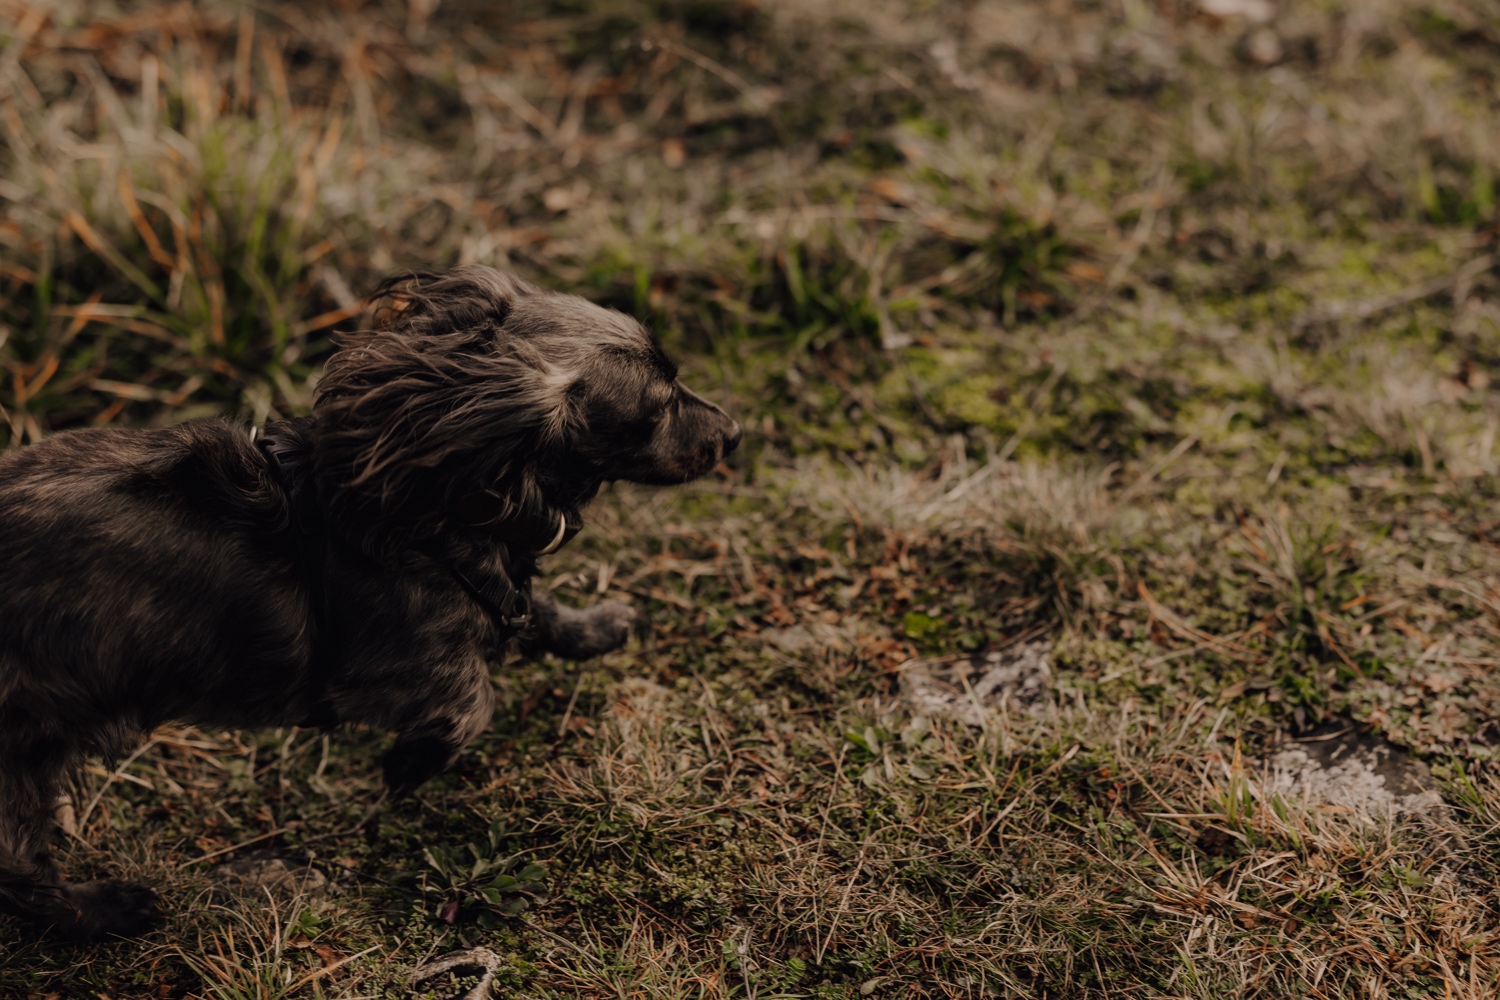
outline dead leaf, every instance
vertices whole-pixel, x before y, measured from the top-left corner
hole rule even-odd
[[[914,193],[910,185],[891,177],[879,177],[873,179],[868,183],[867,187],[870,192],[892,204],[903,205],[909,204],[914,198]]]

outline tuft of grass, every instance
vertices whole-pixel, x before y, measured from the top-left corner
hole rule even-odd
[[[253,19],[191,19],[163,11],[134,22],[132,36],[176,28],[168,43],[137,54],[128,78],[107,49],[120,39],[48,23],[32,44],[52,42],[28,67],[58,89],[54,94],[22,87],[13,98],[8,194],[13,204],[5,266],[13,287],[6,318],[12,386],[4,401],[10,435],[20,442],[69,424],[243,412],[258,419],[308,406],[312,362],[327,345],[317,334],[356,313],[357,304],[329,254],[342,247],[324,236],[356,212],[329,213],[330,177],[343,172],[347,183],[361,184],[342,117],[300,114],[266,80],[286,87],[285,55],[272,36],[255,36]]]

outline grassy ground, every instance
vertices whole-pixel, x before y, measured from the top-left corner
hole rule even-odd
[[[580,667],[551,662],[497,667],[498,718],[457,769],[403,804],[381,803],[375,763],[384,734],[163,732],[133,759],[91,769],[76,789],[66,870],[142,877],[164,889],[166,923],[142,941],[81,948],[38,942],[0,922],[0,995],[7,997],[400,997],[417,962],[463,946],[492,948],[507,997],[1491,997],[1498,993],[1500,516],[1493,501],[1500,416],[1497,184],[1500,173],[1500,8],[1482,0],[926,3],[915,0],[541,3],[129,4],[0,2],[0,446],[68,427],[233,413],[249,421],[304,410],[331,332],[356,322],[357,295],[391,269],[484,260],[635,313],[662,334],[693,385],[734,410],[749,430],[731,476],[675,491],[612,490],[542,583],[576,603],[628,594],[648,619],[628,649]],[[1435,819],[1381,822],[1254,794],[1256,754],[1325,720],[1351,718],[1427,759],[1449,806]],[[1031,637],[1051,642],[1057,691],[1044,713],[999,713],[981,730],[903,710],[895,669],[910,656],[983,649]],[[327,885],[237,883],[214,868],[261,857],[318,870]]]

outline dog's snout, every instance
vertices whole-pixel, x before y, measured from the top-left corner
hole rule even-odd
[[[738,422],[731,419],[725,438],[723,454],[727,456],[735,450],[741,442],[743,437],[741,425]]]

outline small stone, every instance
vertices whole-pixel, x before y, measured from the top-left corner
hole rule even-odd
[[[418,985],[444,975],[462,976],[478,974],[480,978],[477,984],[463,994],[462,1000],[490,1000],[496,971],[504,964],[499,956],[488,948],[478,947],[466,951],[454,952],[422,964],[413,971],[408,980],[409,986],[414,992]]]
[[[1280,61],[1284,54],[1282,42],[1274,30],[1268,27],[1260,27],[1246,34],[1241,42],[1241,51],[1246,60],[1262,66],[1270,66]]]
[[[837,625],[815,621],[781,628],[767,628],[763,634],[768,643],[783,653],[795,656],[826,649],[841,650],[848,647],[848,631]]]
[[[1253,23],[1260,23],[1271,20],[1275,16],[1276,10],[1274,4],[1267,0],[1198,0],[1198,6],[1206,13],[1214,17],[1226,19],[1235,18],[1242,18]]]

